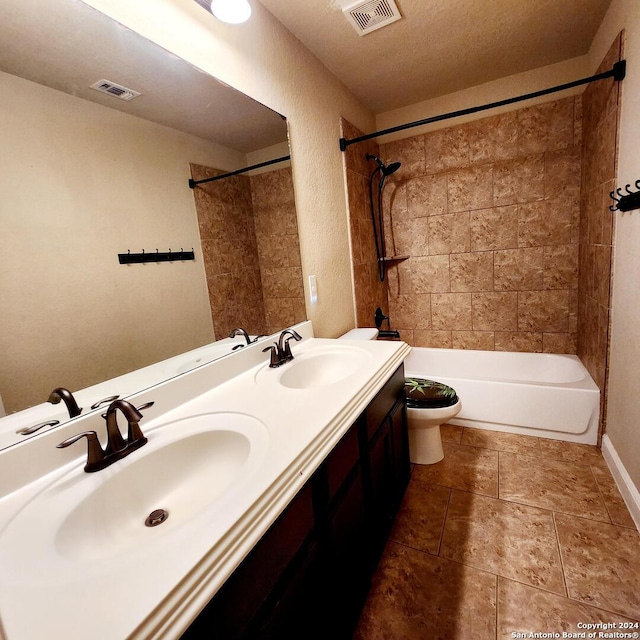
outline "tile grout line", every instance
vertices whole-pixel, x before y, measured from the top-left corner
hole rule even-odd
[[[599,494],[609,518],[609,523],[614,525],[616,524],[613,520],[611,513],[602,489],[595,473],[594,473],[592,465],[589,465],[589,467],[591,474],[594,479]]]
[[[453,490],[449,487],[449,494],[446,507],[442,525],[440,537],[436,554],[440,558],[440,553],[442,546],[447,519]]]
[[[499,588],[500,576],[496,574],[496,579],[495,610],[495,622],[496,640],[498,640],[499,628]]]
[[[565,565],[563,557],[562,551],[556,518],[556,512],[552,510],[552,518],[554,526],[554,531],[556,538],[556,544],[560,561],[562,575],[565,592],[565,596],[569,599],[569,592],[565,572]]]

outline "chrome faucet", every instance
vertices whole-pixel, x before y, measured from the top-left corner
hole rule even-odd
[[[69,390],[65,388],[59,387],[52,391],[47,401],[53,404],[58,404],[62,400],[65,404],[69,413],[70,418],[73,418],[81,414],[83,408],[79,408],[75,398]]]
[[[302,338],[294,329],[285,329],[280,335],[278,342],[269,347],[266,347],[263,352],[271,351],[269,368],[275,368],[287,363],[294,358],[289,342],[292,338],[299,342]]]
[[[126,400],[119,399],[112,402],[104,416],[106,420],[107,432],[107,444],[105,449],[102,448],[95,431],[86,431],[71,437],[58,444],[56,448],[65,448],[86,437],[87,441],[87,461],[83,470],[89,473],[99,471],[105,468],[146,444],[148,440],[143,434],[139,426],[139,422],[143,416],[140,411]],[[117,414],[118,410],[127,418],[128,426],[127,440],[123,438],[117,423]]]

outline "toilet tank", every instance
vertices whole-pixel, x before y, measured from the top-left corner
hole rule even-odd
[[[378,336],[378,329],[374,328],[355,328],[342,335],[339,339],[356,340],[376,340]]]

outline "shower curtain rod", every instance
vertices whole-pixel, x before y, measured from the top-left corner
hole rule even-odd
[[[608,71],[575,81],[538,91],[511,98],[447,113],[400,125],[350,139],[339,138],[340,150],[345,152],[348,146],[399,131],[478,112],[523,101],[568,89],[595,81],[612,77],[617,81],[622,81],[626,73],[626,60],[620,60]]]
[[[250,166],[237,170],[206,179],[198,180],[189,179],[189,186],[192,190],[197,185],[230,177],[256,169],[292,159],[290,155],[289,155],[274,159]]]

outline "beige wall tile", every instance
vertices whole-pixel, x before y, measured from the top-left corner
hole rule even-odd
[[[430,294],[420,294],[416,295],[409,295],[389,296],[389,307],[391,323],[392,327],[400,329],[406,328],[413,329],[431,329],[431,301]]]
[[[428,133],[424,136],[425,142],[425,168],[427,173],[431,174],[453,169],[463,168],[469,166],[469,142],[467,138],[468,130],[465,126],[455,126]]]
[[[470,211],[470,251],[479,251],[512,248],[517,247],[518,213],[516,205]]]
[[[486,293],[472,293],[472,323],[474,331],[514,331],[518,330],[517,311],[517,292],[486,292]]]
[[[429,254],[433,255],[442,254],[462,253],[470,251],[470,243],[469,212],[465,211],[451,214],[432,216],[428,218],[429,248]]]
[[[452,331],[452,348],[457,349],[486,350],[494,350],[494,332],[476,331]]]
[[[420,347],[443,348],[452,348],[452,331],[431,331],[416,329],[413,333],[413,346]]]
[[[408,181],[407,186],[407,208],[410,217],[422,217],[434,215],[439,215],[447,212],[447,175],[430,175],[426,176],[417,177]]]
[[[579,247],[575,244],[568,245],[548,246],[544,247],[544,289],[578,289],[578,269]]]
[[[518,246],[523,247],[569,244],[571,242],[573,213],[572,204],[563,198],[519,205],[518,212]]]
[[[507,160],[514,158],[518,155],[518,125],[517,112],[510,112],[472,122],[466,125],[468,130],[469,158],[471,164],[477,164]]]
[[[493,169],[490,164],[485,166],[463,169],[447,174],[448,182],[448,208],[449,212],[485,209],[493,206]]]
[[[494,185],[493,197],[495,206],[501,206],[519,203],[533,202],[543,200],[544,196],[544,155],[536,155],[535,156],[523,157],[508,161],[495,163],[493,175]]]
[[[567,290],[553,290],[549,291],[522,291],[518,293],[518,329],[522,331],[563,332],[568,331],[569,321],[569,296]]]
[[[560,151],[550,151],[545,154],[545,198],[552,198],[564,197],[573,199],[579,197],[581,182],[581,161],[582,157],[581,148],[577,146],[571,146]]]
[[[413,291],[418,294],[423,293],[427,293],[446,292],[450,291],[449,262],[449,255],[435,256],[418,257],[410,259],[412,273]]]
[[[493,252],[475,252],[477,253],[454,254],[450,255],[450,265],[451,291],[456,292],[472,292],[489,291],[493,290],[494,269],[493,258]]]
[[[543,351],[543,333],[519,331],[517,332],[495,332],[495,347],[496,351],[526,352],[539,353]]]
[[[431,309],[432,327],[434,331],[445,330],[472,330],[471,293],[440,293],[431,295]]]
[[[494,259],[494,286],[496,290],[508,290],[512,291],[523,290],[537,290],[543,288],[544,260],[544,250],[541,246],[532,248],[512,249],[496,251]]]
[[[382,145],[380,149],[380,154],[387,164],[391,162],[401,162],[402,166],[396,173],[389,177],[391,181],[400,181],[424,175],[425,171],[425,145],[424,136],[415,136],[407,139],[395,141]]]
[[[577,337],[575,333],[543,333],[543,353],[569,354],[575,354],[577,347]]]
[[[574,145],[574,98],[569,98],[563,99],[519,110],[518,115],[518,142],[519,152],[524,155],[564,149]]]
[[[429,235],[430,221],[431,217],[424,217],[422,218],[415,218],[409,220],[408,228],[409,238],[404,238],[404,242],[398,248],[398,255],[425,256],[429,255],[430,241]],[[404,251],[405,246],[409,249]]]

